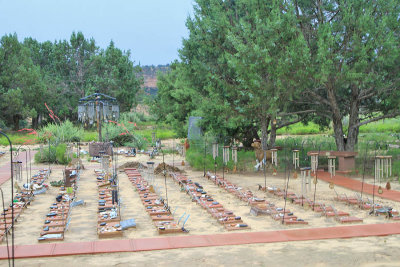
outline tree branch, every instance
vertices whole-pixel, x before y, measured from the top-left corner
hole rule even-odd
[[[306,110],[302,111],[294,112],[284,113],[280,113],[276,115],[281,116],[295,115],[299,114],[308,113],[314,112],[317,110]]]
[[[399,111],[397,112],[396,112],[380,116],[364,121],[351,126],[348,128],[354,128],[359,127],[366,124],[381,120],[387,118],[393,118],[399,116],[400,116],[400,111]]]

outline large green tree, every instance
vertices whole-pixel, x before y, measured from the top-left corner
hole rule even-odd
[[[139,66],[135,66],[134,63],[130,60],[131,54],[130,50],[125,52],[115,47],[115,43],[111,41],[108,47],[93,58],[93,67],[91,72],[92,80],[92,93],[96,90],[111,96],[116,97],[120,105],[121,111],[129,111],[135,103],[137,93],[143,81],[139,74],[141,70]]]
[[[39,42],[32,38],[26,38],[22,43],[18,41],[16,34],[3,36],[0,42],[0,96],[2,100],[0,104],[1,113],[0,120],[18,130],[19,121],[28,117],[32,118],[32,125],[35,129],[42,122],[49,121],[48,111],[43,103],[47,103],[60,118],[73,120],[77,119],[77,107],[79,99],[94,92],[100,92],[116,97],[123,112],[129,110],[135,102],[136,94],[142,83],[140,76],[140,67],[134,65],[130,52],[124,52],[114,46],[113,42],[104,50],[97,47],[94,39],[88,39],[80,32],[74,32],[69,40]]]
[[[0,43],[0,96],[2,100],[0,104],[1,114],[1,118],[10,125],[12,125],[15,130],[19,130],[19,121],[28,116],[35,116],[40,108],[41,103],[38,99],[43,99],[45,95],[45,87],[40,72],[40,68],[34,64],[31,58],[30,50],[18,41],[16,34],[12,35],[6,35],[1,38]]]
[[[203,116],[202,126],[218,135],[240,138],[248,144],[255,138],[259,137],[258,132],[261,128],[261,136],[266,147],[274,146],[277,129],[305,118],[307,108],[306,104],[289,105],[289,100],[298,97],[302,85],[299,81],[304,75],[308,49],[300,32],[296,30],[296,18],[293,5],[277,1],[238,0],[234,1],[213,1],[197,0],[193,17],[186,21],[190,33],[179,53],[182,61],[166,79],[161,78],[159,87],[163,89],[159,97],[159,104],[165,97],[168,101],[176,100],[179,107],[186,106],[182,110],[188,112],[173,118],[183,123],[189,114]],[[191,96],[193,101],[188,105]]]
[[[358,140],[359,126],[385,118],[395,117],[400,114],[399,106],[400,102],[399,78],[400,48],[400,6],[398,0],[382,0],[370,1],[348,0],[344,1],[330,0],[319,1],[294,0],[295,10],[298,21],[298,26],[307,43],[310,61],[307,68],[308,76],[307,88],[303,95],[318,113],[319,117],[328,121],[332,121],[336,143],[338,150],[354,150]],[[344,117],[348,117],[348,123],[344,124]]]

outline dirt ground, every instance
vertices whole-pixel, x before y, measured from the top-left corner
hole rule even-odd
[[[60,262],[76,265],[82,263],[91,266],[107,265],[114,266],[172,266],[241,266],[246,265],[254,266],[400,266],[400,236],[389,236],[332,240],[325,240],[216,247],[181,249],[145,252],[104,254],[16,260],[17,266],[52,266]],[[182,157],[166,155],[165,162],[183,169],[192,180],[201,184],[205,191],[224,206],[232,211],[251,227],[249,231],[253,232],[301,228],[329,227],[341,225],[337,221],[323,217],[309,209],[288,202],[286,207],[299,217],[309,222],[309,225],[285,226],[269,217],[250,215],[250,206],[203,177],[203,171],[193,171],[187,163],[181,167]],[[70,227],[66,233],[64,242],[92,241],[98,239],[96,230],[97,220],[97,194],[96,177],[93,170],[100,167],[100,163],[93,163],[84,158],[83,163],[86,168],[82,173],[76,198],[85,200],[86,205],[75,207],[72,211]],[[184,228],[191,230],[187,235],[219,234],[228,232],[204,210],[190,199],[171,178],[156,174],[153,185],[165,196],[166,184],[169,204],[175,212],[175,218],[179,218],[184,213],[191,215]],[[156,237],[158,234],[143,206],[137,193],[123,172],[119,172],[119,182],[122,219],[135,218],[138,227],[126,230],[122,239]],[[50,205],[54,202],[59,188],[51,188],[47,193],[37,196],[31,205],[22,214],[15,226],[15,245],[37,244],[37,239]],[[382,223],[382,227],[389,221],[383,217],[370,216],[367,211],[334,200],[335,195],[345,193],[351,197],[355,193],[351,191],[337,186],[333,191],[326,182],[319,181],[317,185],[316,200],[324,203],[363,219],[363,224]],[[264,177],[262,173],[249,172],[237,174],[225,173],[226,179],[244,188],[248,188],[260,197],[264,197],[282,208],[285,204],[283,199],[258,190],[258,184],[264,185]],[[266,179],[268,186],[285,187],[285,181],[283,172],[274,177],[269,172]],[[137,155],[137,158],[118,156],[118,166],[131,161],[137,161],[145,164],[149,159],[148,155]],[[53,166],[49,182],[61,179],[63,166]],[[300,194],[301,190],[300,178],[295,179],[291,178],[289,184],[289,190]],[[376,202],[400,210],[400,203],[381,199],[377,195]],[[9,200],[11,183],[7,182],[1,186]],[[32,164],[32,172],[46,166]],[[0,159],[0,167],[10,159],[5,156]],[[160,155],[151,161],[156,162],[155,166],[163,160]],[[399,183],[392,183],[392,189],[400,190]],[[7,265],[7,261],[0,261],[0,266]],[[366,182],[372,183],[372,179],[368,178]],[[313,192],[309,192],[309,197],[313,197]],[[142,175],[148,177],[145,170]],[[6,151],[4,147],[0,151]]]

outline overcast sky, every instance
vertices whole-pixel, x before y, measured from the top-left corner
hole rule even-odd
[[[93,37],[96,41],[97,45],[103,48],[107,47],[111,39],[115,42],[116,47],[125,50],[131,49],[133,61],[142,65],[151,65],[166,64],[178,58],[177,50],[181,47],[182,38],[189,36],[185,24],[186,19],[193,11],[193,0],[53,0],[0,0],[0,35],[16,33],[21,41],[26,37],[32,37],[39,41],[69,39],[72,32],[82,31],[86,38]]]

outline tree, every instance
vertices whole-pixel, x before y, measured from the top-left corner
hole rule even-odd
[[[199,103],[199,97],[187,82],[188,80],[182,76],[184,75],[185,71],[182,66],[182,64],[178,62],[174,62],[171,66],[170,71],[164,74],[159,74],[157,83],[158,93],[151,107],[151,111],[158,115],[158,120],[165,122],[171,125],[180,137],[184,137],[187,133],[187,129],[188,115],[192,114],[196,109],[196,103]]]
[[[301,88],[300,77],[304,76],[304,68],[308,53],[302,53],[308,49],[296,28],[296,21],[294,6],[278,1],[215,1],[197,0],[195,8],[194,17],[187,20],[187,26],[190,33],[188,39],[184,40],[180,55],[182,61],[167,78],[172,80],[160,79],[162,90],[158,99],[167,98],[167,103],[175,100],[179,105],[173,110],[183,109],[185,119],[190,115],[203,116],[202,126],[218,135],[240,138],[248,145],[258,136],[257,130],[261,128],[262,138],[266,147],[274,147],[276,132],[279,128],[304,119],[307,112],[304,112],[306,104],[289,105],[287,100],[295,98]],[[181,115],[173,118],[181,123],[185,122]],[[289,8],[293,12],[286,12]],[[171,103],[167,109],[171,110]]]
[[[1,115],[6,122],[13,125],[14,130],[19,130],[19,121],[25,118],[29,115],[36,114],[40,103],[39,99],[43,98],[45,88],[40,73],[40,68],[34,65],[30,56],[30,50],[28,49],[19,42],[16,34],[12,35],[6,35],[1,38],[0,43],[0,95],[3,100],[0,105],[2,111]]]
[[[244,0],[246,1],[236,1],[236,15],[239,11],[245,14],[229,31],[228,38],[235,50],[228,51],[228,63],[235,72],[237,82],[241,85],[234,88],[232,105],[246,113],[248,118],[253,118],[261,127],[261,135],[264,147],[269,148],[274,147],[277,129],[305,119],[312,110],[308,110],[306,104],[293,105],[293,99],[298,98],[299,93],[303,87],[300,81],[305,74],[304,66],[308,60],[307,55],[307,47],[296,28],[296,19],[293,6],[282,1],[271,1],[265,2]]]
[[[340,1],[331,0],[321,1],[294,0],[298,26],[307,43],[310,61],[307,67],[308,75],[308,89],[304,91],[304,98],[308,100],[321,118],[332,121],[337,149],[341,151],[346,150],[353,151],[358,140],[359,127],[368,123],[400,115],[399,107],[400,101],[399,85],[400,41],[400,25],[399,21],[400,11],[400,4],[395,0],[360,1],[356,0]],[[343,124],[343,119],[348,116],[348,125]]]
[[[92,90],[97,90],[103,93],[116,97],[120,105],[121,111],[129,111],[135,102],[137,93],[143,81],[138,75],[141,70],[139,66],[134,66],[134,62],[130,61],[131,51],[124,52],[114,46],[114,42],[111,41],[106,50],[102,51],[93,58],[93,68],[91,74],[93,81],[92,86]]]

